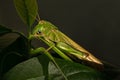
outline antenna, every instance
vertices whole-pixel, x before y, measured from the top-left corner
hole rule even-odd
[[[41,19],[39,15],[39,13],[37,13],[37,17],[40,22]]]
[[[33,19],[34,17],[37,22],[41,21],[40,20],[39,14],[37,12],[37,17],[32,15],[31,13],[30,15]]]

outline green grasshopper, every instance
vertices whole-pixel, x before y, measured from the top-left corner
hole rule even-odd
[[[58,30],[58,28],[51,23],[47,21],[41,20],[40,20],[38,24],[33,30],[32,34],[33,36],[38,38],[39,39],[43,41],[48,45],[51,47],[47,50],[52,49],[59,55],[63,58],[67,60],[72,61],[72,59],[70,58],[76,57],[78,59],[83,60],[94,63],[98,64],[103,65],[101,61],[95,57],[89,52],[83,48],[71,39],[65,35],[65,34]]]

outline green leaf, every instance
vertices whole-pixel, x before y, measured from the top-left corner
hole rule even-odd
[[[26,80],[45,80],[45,76],[40,76],[42,77],[31,78]]]
[[[28,53],[28,45],[27,40],[28,42],[27,38],[26,38],[23,36],[19,36],[15,41],[1,51],[1,53],[15,52],[20,53],[22,55],[27,55]]]
[[[19,53],[15,52],[10,52],[6,54],[5,52],[6,55],[3,56],[1,60],[0,58],[0,75],[1,73],[0,78],[1,78],[2,78],[4,73],[5,73],[14,66],[19,63],[23,61],[23,59]],[[0,79],[0,80],[1,80],[1,79]]]
[[[40,55],[39,57],[35,57],[21,63],[12,68],[10,71],[5,74],[4,79],[5,80],[65,80],[63,76],[62,75],[62,74],[51,61],[50,60],[49,65],[48,65],[48,61],[45,60],[47,60],[45,55]],[[87,66],[85,66],[81,64],[71,62],[59,59],[55,59],[60,68],[64,74],[67,78],[67,80],[114,80],[108,75],[106,75],[103,71],[103,73],[99,71],[93,69]],[[44,72],[45,70],[45,73],[48,69],[48,75],[45,75]],[[43,64],[43,60],[44,60],[44,62],[45,64]],[[42,69],[45,67],[47,69]],[[46,67],[44,66],[48,66],[49,67]],[[43,59],[41,59],[42,57]],[[42,65],[41,63],[42,62]]]
[[[4,74],[5,73],[15,65],[24,60],[25,60],[26,56],[28,56],[28,53],[27,40],[25,37],[21,36],[19,37],[13,42],[9,45],[0,51],[0,74]]]
[[[104,76],[106,75],[89,67],[76,63],[74,63],[63,60],[56,59],[56,61],[59,66],[63,72],[65,76],[66,76],[68,80],[108,80],[106,76]],[[50,63],[48,68],[49,72],[49,78],[52,80],[64,80],[64,78],[61,74],[60,72],[53,63]]]
[[[17,11],[19,15],[23,21],[23,22],[29,26],[31,26],[35,20],[36,16],[38,12],[38,8],[36,0],[14,0],[14,3]]]
[[[10,33],[5,35],[4,35],[0,37],[0,51],[15,41],[15,40],[20,36],[15,34],[11,33],[13,34]]]
[[[48,74],[49,76],[48,71],[48,67],[50,59],[44,54],[42,54],[42,55],[38,57],[39,61],[41,64],[43,68],[43,73],[45,77],[45,80],[49,79],[48,78]]]
[[[39,80],[37,79],[41,80],[45,80],[42,78],[44,78],[43,72],[41,64],[40,64],[38,59],[35,57],[36,58],[32,58],[17,65],[13,68],[7,73],[6,74],[4,77],[4,80]],[[39,79],[40,78],[41,78],[43,79]]]
[[[0,36],[2,36],[8,33],[12,32],[12,30],[2,25],[0,25]]]

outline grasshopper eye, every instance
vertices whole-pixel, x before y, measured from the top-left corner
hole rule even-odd
[[[38,29],[37,34],[40,34],[42,32],[39,30]]]

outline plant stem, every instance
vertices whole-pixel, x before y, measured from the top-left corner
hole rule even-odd
[[[28,56],[30,54],[31,50],[31,26],[28,26],[28,44],[27,42],[28,46]]]

